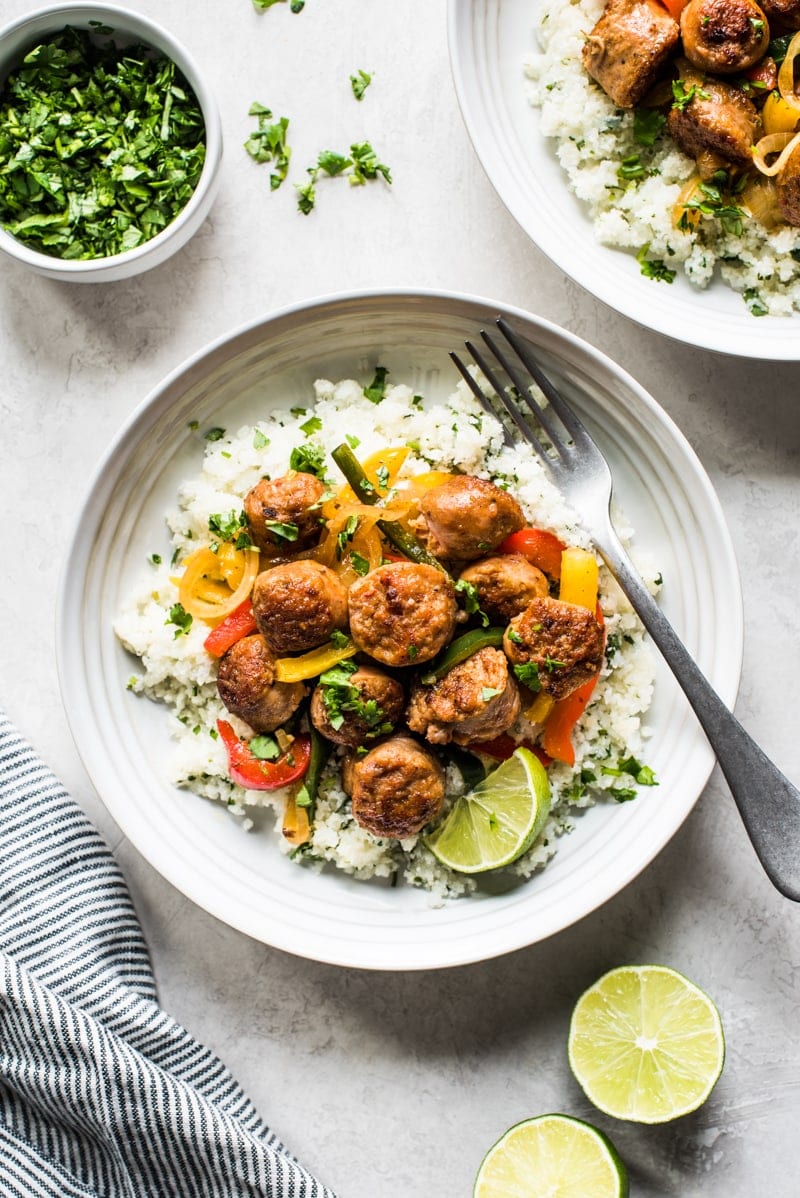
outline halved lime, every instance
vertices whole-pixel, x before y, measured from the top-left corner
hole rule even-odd
[[[530,750],[520,747],[472,790],[458,799],[443,821],[426,840],[427,845],[440,862],[458,872],[477,873],[499,868],[515,861],[532,845],[542,828],[550,809],[550,791],[546,772],[542,764]]]
[[[698,987],[671,968],[655,965],[619,967],[604,975],[580,997],[572,1015],[568,1045],[569,1064],[588,1098],[600,1109],[617,1118],[650,1124],[669,1121],[697,1109],[708,1097],[723,1069],[724,1039],[720,1015],[712,1000]]]
[[[603,1133],[583,1121],[559,1114],[548,1114],[521,1122],[511,1127],[489,1151],[482,1163],[474,1185],[473,1198],[614,1198],[627,1198],[629,1191],[627,1171],[611,1142]]]

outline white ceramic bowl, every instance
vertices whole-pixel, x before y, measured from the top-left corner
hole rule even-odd
[[[63,571],[58,606],[58,665],[64,703],[79,751],[99,793],[126,835],[157,870],[207,911],[259,940],[300,955],[344,965],[384,969],[433,968],[488,958],[530,944],[567,926],[612,896],[645,867],[687,816],[711,772],[713,757],[675,681],[659,664],[647,757],[660,782],[631,803],[598,805],[582,814],[544,871],[504,895],[488,891],[433,909],[425,891],[356,881],[336,872],[313,873],[282,856],[268,829],[245,833],[226,810],[167,784],[170,745],[166,709],[125,690],[137,663],[118,644],[111,625],[125,598],[147,575],[149,553],[169,553],[164,516],[175,504],[178,484],[198,471],[205,442],[188,425],[240,427],[262,417],[271,405],[308,406],[317,377],[370,379],[378,362],[433,401],[450,395],[458,378],[446,354],[503,312],[530,338],[594,432],[612,463],[620,502],[637,530],[636,544],[650,550],[664,575],[664,609],[725,702],[734,702],[741,660],[742,624],[739,582],[729,536],[715,494],[693,451],[664,411],[633,379],[601,353],[549,323],[489,301],[438,293],[349,294],[292,307],[220,340],[179,368],[151,393],[117,436],[97,470],[77,522]]]
[[[0,29],[0,86],[29,49],[44,37],[58,32],[68,25],[85,30],[95,21],[112,28],[116,40],[123,43],[141,43],[150,46],[175,62],[191,86],[198,100],[205,122],[206,157],[199,181],[188,203],[171,223],[152,239],[126,252],[108,257],[83,261],[66,260],[44,254],[30,248],[0,227],[0,250],[41,274],[61,281],[78,282],[106,282],[130,277],[160,264],[185,245],[202,224],[210,210],[219,184],[222,153],[221,121],[215,99],[195,61],[189,53],[166,29],[142,15],[116,5],[67,2],[35,10]]]
[[[525,93],[524,58],[536,48],[535,31],[540,0],[449,0],[448,36],[453,77],[464,120],[478,156],[498,195],[532,241],[564,272],[611,307],[644,326],[683,342],[733,355],[766,360],[800,361],[800,312],[791,317],[752,317],[739,294],[717,279],[705,290],[696,289],[681,273],[670,286],[644,278],[634,255],[598,243],[585,208],[568,187],[566,175],[555,156],[554,141],[541,134],[539,111],[530,106]]]

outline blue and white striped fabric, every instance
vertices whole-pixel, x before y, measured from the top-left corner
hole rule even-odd
[[[333,1198],[332,1192],[306,1173],[263,1122],[222,1063],[159,1007],[147,950],[125,883],[112,855],[86,817],[0,712],[0,1177],[1,1198]]]

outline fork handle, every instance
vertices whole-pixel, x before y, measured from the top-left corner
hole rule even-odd
[[[685,693],[715,753],[756,852],[770,880],[782,894],[793,901],[800,902],[800,792],[772,763],[721,700],[698,667],[634,569],[616,537],[613,533],[605,548],[598,546],[601,556],[627,596]]]

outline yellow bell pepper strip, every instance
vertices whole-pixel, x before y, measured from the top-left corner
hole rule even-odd
[[[440,680],[450,669],[466,660],[481,649],[488,647],[501,647],[503,642],[504,629],[500,627],[489,627],[470,631],[455,639],[432,661],[420,680],[425,685],[432,685]]]
[[[229,722],[218,719],[217,727],[228,756],[229,775],[234,782],[247,789],[268,790],[280,789],[302,778],[308,769],[311,752],[311,743],[308,735],[299,735],[294,738],[288,751],[273,761],[264,760],[255,756],[247,743],[238,737]]]
[[[330,454],[339,467],[355,493],[363,503],[373,505],[377,503],[379,495],[375,487],[365,474],[363,468],[347,443],[342,443]],[[446,573],[441,563],[423,547],[421,543],[395,521],[380,519],[377,525],[385,537],[407,558],[417,563],[430,565]]]
[[[251,599],[247,598],[211,631],[204,642],[205,649],[212,657],[221,658],[233,644],[244,637],[257,631],[257,626],[253,611]]]
[[[310,839],[311,831],[311,822],[308,807],[298,802],[298,795],[293,791],[287,799],[282,825],[282,836],[296,847],[306,843]]]
[[[563,542],[551,532],[536,528],[526,528],[513,533],[502,542],[497,551],[502,554],[520,554],[551,578],[559,579],[561,574],[562,554],[565,548]]]
[[[559,597],[562,601],[586,608],[594,613],[597,605],[599,566],[593,554],[579,548],[567,548],[562,552]]]
[[[358,652],[357,647],[352,640],[346,637],[343,645],[326,644],[299,656],[277,658],[275,665],[275,676],[277,682],[297,682],[317,677],[340,662],[354,656]]]

